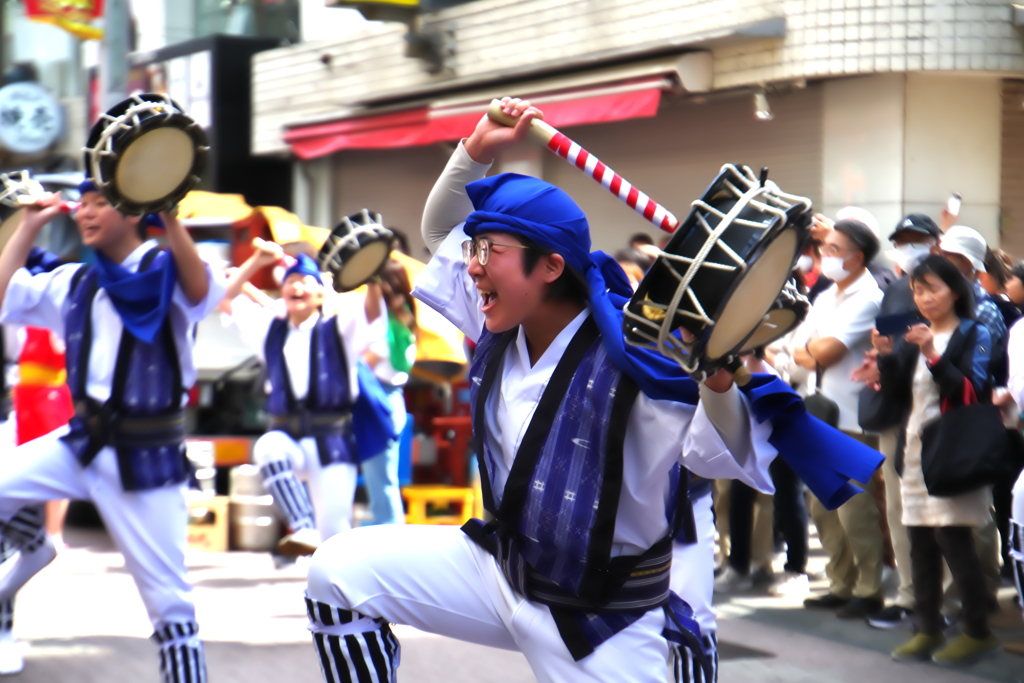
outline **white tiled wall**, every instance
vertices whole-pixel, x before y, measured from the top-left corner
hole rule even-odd
[[[1024,74],[1024,42],[1011,23],[1011,6],[1004,0],[480,0],[424,17],[427,26],[442,26],[452,31],[458,47],[453,61],[455,78],[482,78],[497,72],[509,75],[549,66],[584,67],[605,56],[640,54],[645,50],[700,47],[713,51],[716,90],[779,81],[889,72],[966,71]],[[284,124],[341,110],[349,103],[365,95],[416,87],[452,77],[428,74],[421,62],[405,57],[402,25],[369,24],[365,30],[338,40],[302,44],[258,54],[254,63],[254,150],[257,154],[287,151],[281,137]],[[726,38],[747,25],[785,17],[785,38],[761,39]]]

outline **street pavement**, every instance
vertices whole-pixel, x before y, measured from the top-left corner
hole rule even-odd
[[[67,549],[19,594],[14,628],[25,649],[26,671],[10,680],[20,683],[133,683],[158,681],[156,647],[146,638],[152,629],[122,558],[101,530],[71,529],[66,532]],[[887,654],[907,633],[886,633],[801,608],[800,600],[744,595],[721,601],[722,683],[786,682],[893,683],[911,681],[954,683],[989,681],[1024,683],[1024,657],[1007,653],[967,671],[949,671],[930,665],[894,664]],[[188,562],[212,683],[315,683],[321,680],[303,612],[304,568],[300,565],[277,569],[268,554],[243,552],[217,553],[189,551]],[[528,683],[535,680],[521,654],[467,644],[399,626],[396,631],[403,644],[401,681],[416,683]],[[1009,601],[1012,591],[1003,590],[1004,613],[997,618],[1001,638],[1024,640],[1024,627]],[[818,572],[824,561],[819,549],[813,556],[811,569]]]

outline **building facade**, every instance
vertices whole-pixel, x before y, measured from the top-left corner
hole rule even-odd
[[[964,195],[961,220],[1018,255],[1024,255],[1024,44],[1013,5],[991,0],[481,0],[420,17],[419,31],[437,37],[442,48],[441,69],[406,54],[406,25],[373,22],[339,39],[308,42],[256,55],[253,72],[253,153],[296,158],[295,205],[308,221],[323,225],[365,205],[382,212],[389,221],[416,236],[423,203],[455,140],[468,133],[492,96],[503,94],[530,96],[557,113],[555,125],[678,215],[684,215],[724,162],[764,166],[785,191],[808,196],[826,214],[851,203],[872,210],[886,229],[911,210],[937,215],[951,191]],[[645,223],[561,160],[537,148],[521,148],[499,160],[498,168],[535,173],[567,189],[590,215],[596,248],[616,249]],[[755,93],[765,94],[772,115],[769,121],[755,116]]]

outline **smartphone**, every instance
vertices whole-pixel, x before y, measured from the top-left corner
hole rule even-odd
[[[911,312],[878,316],[875,322],[875,326],[880,336],[895,336],[905,334],[914,324],[928,323],[917,311]]]
[[[946,208],[949,214],[958,217],[962,203],[962,197],[958,192],[953,192],[947,202]]]

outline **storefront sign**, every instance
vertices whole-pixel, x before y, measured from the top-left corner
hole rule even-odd
[[[48,90],[34,82],[19,82],[0,88],[0,148],[16,154],[33,154],[45,151],[61,137],[64,127],[63,112],[58,102]]]
[[[92,26],[91,22],[104,14],[104,0],[25,0],[26,15],[33,20],[53,24],[84,40],[100,40],[104,37],[102,29]]]

